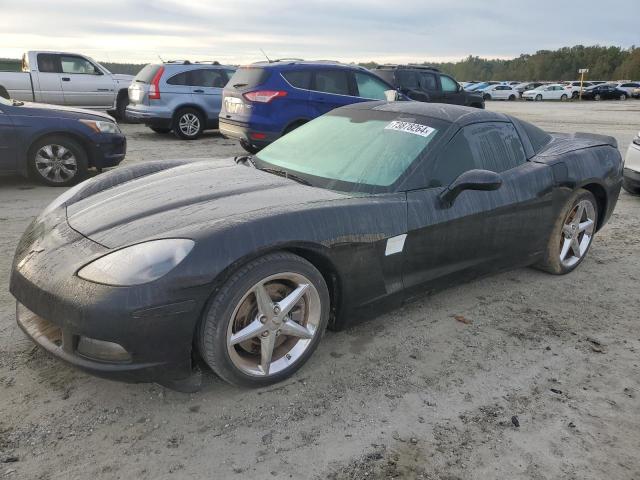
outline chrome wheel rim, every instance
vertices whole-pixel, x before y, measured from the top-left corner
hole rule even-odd
[[[595,229],[595,209],[592,203],[587,200],[582,200],[573,208],[565,220],[562,230],[559,259],[562,265],[569,268],[577,264],[584,256],[592,240]]]
[[[227,351],[234,366],[247,375],[262,377],[272,376],[292,366],[303,356],[318,333],[321,320],[321,303],[318,291],[309,279],[299,273],[283,272],[263,279],[246,292],[234,309],[227,331]]]
[[[188,136],[192,136],[196,135],[200,128],[200,120],[195,114],[191,113],[186,113],[180,117],[179,123],[179,127],[182,133]]]
[[[44,178],[55,183],[63,183],[74,177],[77,173],[78,166],[76,158],[72,151],[62,145],[54,144],[42,146],[36,153],[35,158],[35,167],[38,173]]]

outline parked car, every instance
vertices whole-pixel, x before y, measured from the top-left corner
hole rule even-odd
[[[126,118],[133,122],[143,123],[157,133],[163,134],[172,131],[181,139],[190,140],[198,139],[205,130],[218,128],[218,117],[220,113],[223,88],[235,71],[233,67],[221,65],[217,62],[205,62],[176,61],[159,64],[150,64],[144,67],[134,79],[129,88],[130,105],[126,109]]]
[[[469,93],[462,88],[454,78],[433,67],[410,65],[385,65],[377,67],[372,71],[397,89],[409,98],[416,101],[455,104],[480,108],[484,108],[484,102],[481,95]]]
[[[416,288],[425,291],[508,268],[532,265],[553,274],[568,274],[583,262],[596,233],[605,225],[616,205],[622,179],[622,160],[614,138],[601,135],[550,134],[507,115],[459,106],[416,102],[372,102],[339,108],[298,128],[256,154],[225,163],[171,161],[135,164],[87,181],[53,202],[27,229],[16,249],[9,288],[17,301],[17,322],[33,341],[60,359],[94,374],[129,381],[154,381],[177,389],[194,390],[200,385],[191,365],[200,358],[227,382],[257,388],[288,378],[310,358],[327,328],[343,329],[361,306],[373,311],[385,300],[401,298]],[[263,73],[250,71],[238,77],[246,81]],[[317,363],[315,368],[335,368]]]
[[[612,84],[599,84],[583,90],[582,99],[604,100],[613,99],[626,100],[629,96],[627,92],[618,88]]]
[[[574,99],[579,97],[581,89],[584,93],[584,90],[593,85],[589,82],[583,82],[581,85],[581,81],[571,81],[563,83],[565,90],[569,95],[569,97]]]
[[[72,53],[41,51],[29,51],[22,56],[22,72],[0,72],[0,97],[59,105],[75,106],[90,109],[112,110],[120,119],[124,118],[124,112],[128,102],[127,89],[133,78],[131,75],[113,74],[103,66],[89,57],[83,55]]]
[[[535,89],[545,84],[544,82],[523,82],[518,84],[514,87],[515,89],[518,93],[520,98],[521,98],[523,93],[526,91]]]
[[[471,86],[467,88],[467,91],[471,92],[475,92],[480,91],[493,85],[501,84],[499,83],[501,82],[493,81],[488,81],[486,82],[481,82]]]
[[[634,98],[640,98],[640,88],[634,88],[631,93],[631,96]]]
[[[640,131],[629,146],[627,152],[624,166],[623,179],[623,187],[628,192],[635,195],[640,195]]]
[[[383,100],[387,98],[386,92],[396,93],[394,87],[362,67],[325,61],[280,60],[268,62],[260,62],[239,68],[224,89],[222,108],[220,114],[220,132],[227,137],[238,141],[247,152],[255,153],[265,146],[309,121],[340,106],[371,100]]]
[[[51,186],[68,186],[85,178],[89,168],[101,169],[118,165],[125,158],[126,148],[126,141],[114,119],[106,114],[94,111],[42,104],[30,103],[0,97],[0,173],[19,173]]]
[[[634,91],[638,89],[640,89],[640,82],[618,82],[613,84],[620,90],[622,90],[626,92],[628,97],[632,97],[634,95]]]
[[[482,89],[483,100],[509,100],[513,101],[519,98],[519,93],[511,85],[501,84],[499,85],[493,85],[483,90]]]
[[[537,101],[546,100],[559,100],[564,101],[569,98],[569,94],[565,90],[563,84],[553,84],[549,85],[543,85],[535,89],[526,91],[523,93],[522,98],[526,100],[533,100]]]

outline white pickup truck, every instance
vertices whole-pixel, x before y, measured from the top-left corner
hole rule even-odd
[[[0,96],[25,101],[30,101],[60,105],[77,106],[91,109],[112,110],[119,118],[123,119],[128,100],[127,89],[134,77],[130,75],[113,74],[104,67],[87,56],[71,53],[40,51],[29,51],[22,56],[22,72],[0,72]]]

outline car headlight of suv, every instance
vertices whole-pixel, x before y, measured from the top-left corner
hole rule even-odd
[[[117,286],[131,286],[151,282],[165,275],[174,268],[188,255],[195,245],[195,241],[188,239],[163,239],[154,240],[126,247],[101,257],[86,265],[79,270],[77,274],[80,278],[96,283]]]
[[[109,121],[98,121],[83,119],[78,121],[86,125],[90,128],[97,133],[120,133],[120,129],[116,123]]]

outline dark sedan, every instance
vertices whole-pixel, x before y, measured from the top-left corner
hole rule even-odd
[[[18,324],[34,341],[63,360],[95,374],[130,381],[153,381],[184,390],[198,387],[193,363],[203,360],[224,380],[253,388],[282,380],[302,366],[317,346],[326,328],[344,328],[364,306],[374,312],[380,302],[403,297],[408,291],[438,288],[497,270],[532,265],[554,274],[568,274],[584,260],[596,232],[606,224],[616,204],[622,181],[622,160],[613,137],[588,134],[549,134],[532,125],[502,114],[459,106],[413,102],[374,102],[339,108],[289,133],[254,156],[222,161],[144,163],[106,173],[65,192],[29,226],[16,250],[9,288],[17,300]]]
[[[93,111],[43,104],[22,102],[0,98],[0,173],[18,173],[52,186],[69,186],[85,178],[89,168],[101,169],[118,165],[125,158],[126,148],[126,141],[114,119],[108,115]]]
[[[601,84],[585,89],[582,94],[582,99],[592,99],[597,101],[602,100],[609,100],[613,99],[620,100],[626,100],[629,95],[627,91],[615,87],[615,85]]]

